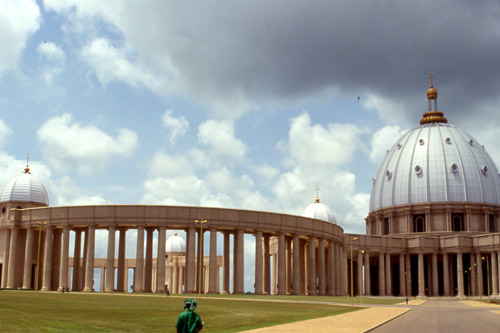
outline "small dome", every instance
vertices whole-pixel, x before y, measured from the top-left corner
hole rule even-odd
[[[49,206],[49,198],[44,186],[36,177],[29,172],[29,168],[25,168],[25,172],[11,179],[3,189],[0,195],[0,202],[16,201],[23,202],[30,202],[43,204]]]
[[[304,211],[303,216],[307,217],[326,221],[335,224],[337,223],[336,220],[335,216],[333,212],[328,206],[324,204],[319,201],[319,197],[318,199],[317,197],[315,202],[307,206],[307,207]]]
[[[186,251],[186,243],[184,239],[180,237],[176,232],[175,234],[167,239],[166,244],[166,251],[167,253],[176,252],[180,252],[185,253]]]

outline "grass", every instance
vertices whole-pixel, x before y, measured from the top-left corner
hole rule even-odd
[[[182,310],[184,299],[189,296],[184,295],[168,298],[158,294],[120,294],[48,293],[24,291],[9,291],[5,290],[0,292],[0,331],[17,332],[114,332],[173,331],[178,315]],[[343,306],[325,304],[325,302],[335,302],[350,303],[349,298],[331,297],[269,296],[243,295],[213,295],[209,298],[204,296],[198,300],[197,310],[205,324],[204,332],[233,332],[297,321],[335,315],[359,309]],[[402,300],[373,298],[379,304],[389,300],[392,304]],[[278,302],[282,300],[295,301],[300,302]],[[363,298],[367,301],[371,298]]]

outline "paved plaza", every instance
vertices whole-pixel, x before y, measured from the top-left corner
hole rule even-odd
[[[247,332],[359,332],[403,332],[407,333],[418,332],[452,332],[456,333],[465,332],[498,332],[500,324],[500,306],[474,301],[460,301],[452,299],[430,299],[429,301],[417,300],[410,301],[408,305],[404,304],[399,304],[391,306],[370,306],[366,309],[335,316],[315,319],[253,330]]]

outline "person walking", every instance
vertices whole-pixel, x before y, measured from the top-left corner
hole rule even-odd
[[[165,290],[166,296],[170,297],[170,292],[168,286],[168,284],[165,285]]]
[[[203,323],[200,316],[194,311],[197,305],[197,303],[193,298],[189,298],[184,301],[184,311],[180,313],[177,322],[175,326],[177,330],[177,333],[196,333],[201,331],[203,327]]]

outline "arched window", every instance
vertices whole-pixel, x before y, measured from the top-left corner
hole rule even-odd
[[[423,214],[415,214],[413,217],[413,232],[424,232],[426,231],[425,222],[425,215]]]
[[[463,231],[465,230],[464,225],[464,219],[463,214],[459,213],[455,213],[451,215],[452,225],[452,231]]]

